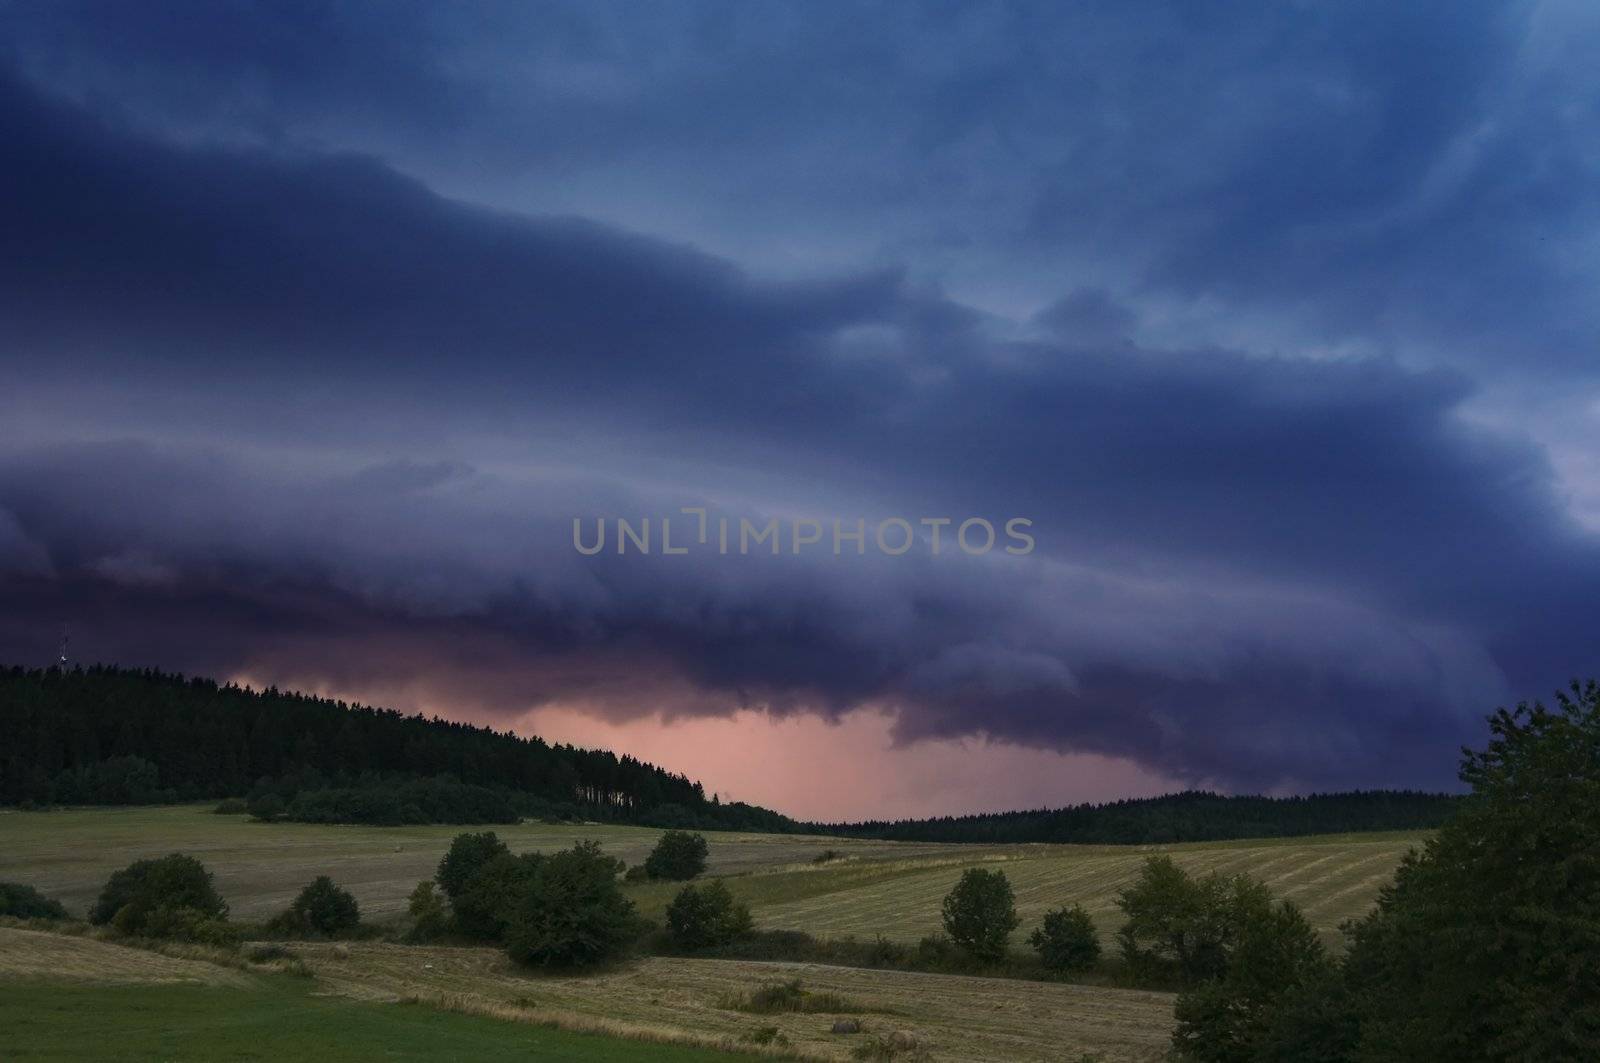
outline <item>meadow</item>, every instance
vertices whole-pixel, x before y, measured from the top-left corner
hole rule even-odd
[[[334,993],[322,982],[276,974],[242,972],[217,963],[175,957],[107,942],[0,927],[0,1057],[9,1060],[145,1060],[178,1063],[233,1059],[314,1059],[336,1063],[376,1060],[559,1060],[565,1063],[732,1063],[757,1057],[689,1044],[618,1038],[539,1023],[508,1023],[492,1017],[427,1006],[395,1007]]]
[[[0,928],[0,1006],[24,1020],[7,1034],[9,1058],[65,1058],[95,1024],[120,1029],[118,1014],[133,1024],[127,1058],[248,1058],[250,1031],[280,1026],[298,1031],[352,1031],[344,1058],[421,1058],[453,1036],[483,1059],[519,1053],[554,1059],[716,1059],[729,1049],[804,1059],[848,1059],[868,1038],[894,1036],[919,1047],[910,1058],[942,1060],[1164,1059],[1173,1023],[1173,995],[1101,984],[1067,984],[789,962],[649,956],[581,976],[538,975],[513,965],[501,949],[359,941],[287,945],[311,978],[297,978],[246,963],[194,961],[94,939]],[[939,901],[967,867],[1003,868],[1013,884],[1022,925],[1011,941],[1018,950],[1047,908],[1081,902],[1107,937],[1119,924],[1114,898],[1149,856],[1162,852],[1192,871],[1248,872],[1302,905],[1314,926],[1337,948],[1337,924],[1366,910],[1418,834],[1367,834],[1147,847],[898,843],[797,836],[711,833],[709,870],[750,905],[759,929],[799,929],[821,938],[887,939],[908,944],[939,929]],[[355,894],[369,923],[398,918],[415,883],[430,876],[458,828],[264,824],[211,813],[209,805],[0,813],[0,880],[28,882],[82,916],[112,872],[137,859],[181,850],[203,860],[238,920],[257,921],[281,910],[310,878],[326,873]],[[630,864],[640,862],[662,832],[633,826],[524,824],[496,829],[514,850],[555,850],[589,837]],[[728,1002],[757,985],[793,980],[847,1002],[864,1032],[841,1038],[822,1014],[747,1014]],[[637,882],[624,886],[643,914],[658,919],[678,884]],[[197,1046],[174,1050],[169,1031],[193,1027]],[[67,1020],[77,1010],[94,1014],[80,1031]]]
[[[1163,1059],[1172,1023],[1172,995],[1161,992],[812,965],[650,957],[582,976],[539,975],[515,966],[498,949],[399,945],[373,942],[295,943],[286,947],[313,977],[291,977],[211,954],[204,948],[173,946],[174,956],[97,939],[0,926],[0,1057],[65,1059],[117,1057],[184,1060],[258,1058],[254,1047],[270,1039],[275,1053],[337,1059],[518,1058],[601,1060],[717,1061],[755,1054],[814,1060],[844,1060],[872,1037],[895,1037],[918,1048],[912,1059],[1050,1061],[1091,1056],[1113,1063]],[[833,1035],[831,1014],[750,1015],[728,1005],[731,998],[754,986],[799,978],[809,991],[831,993],[849,1005],[848,1016],[862,1026],[856,1035]]]
[[[1338,924],[1367,910],[1406,850],[1421,842],[1417,834],[1362,834],[1185,844],[1157,847],[1037,845],[981,846],[717,832],[710,834],[710,875],[724,876],[737,897],[749,903],[759,927],[914,942],[939,927],[939,901],[967,866],[1003,867],[1016,890],[1021,941],[1049,907],[1082,902],[1106,936],[1119,924],[1114,897],[1150,855],[1163,852],[1191,871],[1247,872],[1298,903],[1330,944],[1338,944]],[[211,813],[209,805],[0,813],[0,881],[26,881],[82,915],[112,872],[139,858],[180,851],[199,857],[212,872],[236,919],[256,920],[281,911],[310,878],[327,873],[356,896],[368,921],[399,916],[415,883],[430,876],[459,828],[264,824]],[[631,865],[642,860],[662,832],[637,826],[525,824],[495,828],[514,851],[554,850],[589,837]],[[677,887],[643,882],[627,889],[645,915],[658,917]]]

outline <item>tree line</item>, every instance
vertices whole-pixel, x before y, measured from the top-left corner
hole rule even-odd
[[[166,803],[217,798],[245,798],[258,818],[317,822],[494,824],[529,817],[626,822],[689,830],[732,829],[930,842],[1140,844],[1438,827],[1449,817],[1460,798],[1412,791],[1373,791],[1276,798],[1194,792],[1065,808],[915,820],[801,824],[767,808],[707,798],[702,784],[623,754],[556,744],[482,727],[268,688],[257,690],[156,671],[96,666],[72,671],[0,669],[0,803],[17,805]]]
[[[1116,902],[1125,919],[1115,938],[1124,974],[1137,984],[1177,987],[1173,1057],[1205,1063],[1389,1063],[1591,1059],[1600,1040],[1600,684],[1592,681],[1559,694],[1552,709],[1538,703],[1494,713],[1486,748],[1464,753],[1460,776],[1470,789],[1447,824],[1406,857],[1370,913],[1343,926],[1348,948],[1331,954],[1296,905],[1247,875],[1191,874],[1166,856],[1151,857]],[[795,931],[757,931],[748,909],[722,879],[698,885],[709,848],[702,837],[669,831],[635,874],[590,841],[558,853],[515,853],[491,831],[458,835],[431,878],[419,883],[410,898],[408,941],[451,939],[500,945],[518,964],[554,968],[591,967],[634,948],[715,956],[765,949],[769,958],[806,959],[823,944]],[[227,945],[242,939],[204,867],[188,856],[139,861],[111,877],[89,917],[122,933]],[[857,961],[873,966],[937,968],[955,951],[974,973],[1005,973],[1011,935],[1020,924],[1011,885],[1003,869],[968,868],[941,904],[944,934],[926,937],[913,952],[881,938]],[[1087,911],[1075,905],[1050,911],[1028,940],[1045,975],[1071,978],[1100,964],[1101,943]],[[271,937],[349,936],[361,929],[355,898],[320,876],[262,930]],[[640,917],[622,885],[636,877],[685,883],[666,910],[666,928],[652,928]],[[27,884],[0,883],[0,916],[60,921],[65,910]],[[806,995],[797,983],[758,1003],[753,994],[735,1008],[806,1010]]]
[[[70,670],[0,669],[0,803],[20,805],[161,803],[274,794],[283,806],[267,817],[348,822],[507,822],[526,814],[705,829],[793,830],[793,821],[770,810],[707,798],[702,784],[626,755],[546,742],[488,728],[268,688],[259,690],[156,671],[97,666]]]
[[[1041,843],[1150,844],[1392,830],[1423,830],[1437,828],[1452,815],[1461,799],[1454,795],[1403,790],[1372,790],[1285,797],[1229,796],[1199,791],[1062,808],[906,820],[806,825],[809,830],[842,836],[888,840],[1001,844]]]

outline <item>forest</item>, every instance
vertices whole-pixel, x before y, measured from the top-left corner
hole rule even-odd
[[[768,808],[707,798],[702,784],[624,754],[573,747],[478,726],[268,688],[257,690],[156,671],[96,666],[70,670],[0,669],[0,803],[19,806],[152,804],[244,797],[263,818],[314,822],[417,823],[505,823],[523,816],[633,823],[672,828],[808,833],[923,842],[1142,844],[1439,827],[1452,813],[1459,798],[1411,791],[1368,791],[1279,798],[1193,792],[1064,808],[889,822],[801,823]]]
[[[0,804],[41,806],[56,804],[148,804],[273,794],[282,802],[278,818],[356,822],[505,822],[518,814],[707,829],[791,830],[793,821],[769,810],[707,798],[701,784],[626,755],[542,741],[477,726],[267,688],[263,691],[155,671],[98,666],[68,671],[0,669]]]
[[[819,833],[887,840],[1000,844],[1015,843],[1150,844],[1373,831],[1434,829],[1446,822],[1461,800],[1453,795],[1406,791],[1373,790],[1283,797],[1227,796],[1199,791],[1062,808],[911,820],[812,825]]]

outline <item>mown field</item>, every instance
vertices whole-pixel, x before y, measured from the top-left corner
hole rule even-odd
[[[1028,845],[997,847],[861,841],[831,838],[710,833],[710,874],[722,876],[751,907],[759,926],[912,942],[938,929],[940,900],[967,866],[1003,867],[1013,884],[1023,925],[1016,939],[1020,942],[1046,909],[1063,904],[1084,903],[1107,936],[1116,929],[1115,894],[1157,850],[1195,871],[1248,872],[1297,902],[1332,945],[1340,922],[1365,912],[1417,834],[1368,834],[1146,847]],[[201,858],[213,872],[235,918],[260,919],[282,910],[307,881],[326,873],[356,895],[368,920],[397,916],[416,881],[430,876],[458,828],[332,826],[254,823],[242,817],[212,815],[207,807],[182,807],[68,810],[44,813],[0,813],[0,879],[28,882],[82,914],[111,872],[139,858],[181,850]],[[514,850],[557,849],[590,837],[630,864],[641,861],[661,832],[644,827],[521,825],[496,829]],[[630,885],[629,891],[646,915],[658,915],[677,888],[666,884]],[[839,856],[821,865],[812,862],[828,850]]]
[[[922,1046],[932,1060],[1164,1059],[1172,1025],[1172,995],[1100,985],[1070,985],[907,971],[718,959],[637,958],[583,978],[536,975],[513,966],[501,950],[356,942],[289,946],[314,975],[309,979],[163,956],[87,938],[55,937],[0,927],[0,1058],[80,1058],[77,1050],[132,1024],[123,1058],[261,1058],[252,1039],[278,1037],[274,1030],[335,1032],[358,1058],[698,1059],[763,1035],[795,1058],[846,1059],[865,1037],[898,1035]],[[1193,871],[1248,872],[1301,904],[1316,927],[1335,945],[1337,924],[1366,910],[1416,835],[1356,835],[1149,847],[944,845],[710,833],[710,870],[750,904],[758,927],[911,943],[939,928],[939,902],[967,866],[1002,867],[1014,885],[1022,925],[1012,942],[1019,949],[1046,908],[1085,904],[1106,936],[1119,925],[1114,896],[1149,856],[1162,851]],[[368,922],[398,917],[415,882],[430,876],[458,828],[267,825],[188,806],[0,814],[0,879],[32,884],[82,915],[112,872],[139,858],[183,850],[206,862],[238,920],[258,920],[282,910],[309,879],[325,873],[356,894]],[[751,1015],[729,1006],[730,998],[759,984],[798,978],[809,991],[836,993],[858,1009],[864,1033],[845,1038],[830,1032],[832,1016],[817,1014]],[[496,830],[515,850],[555,850],[589,837],[631,864],[642,860],[661,832],[641,827],[524,825]],[[625,887],[645,915],[659,917],[677,884],[631,883]],[[173,1042],[171,1031],[194,1027],[199,1048]],[[64,997],[42,987],[47,982],[73,985]],[[93,1016],[73,1027],[70,1014]]]
[[[392,1006],[335,993],[321,980],[248,973],[204,961],[172,957],[98,941],[0,927],[0,1060],[144,1060],[180,1063],[224,1060],[309,1059],[333,1062],[538,1059],[568,1063],[732,1063],[757,1057],[683,1044],[643,1042],[421,1006]]]
[[[251,972],[101,941],[0,927],[0,1059],[482,1059],[714,1061],[740,1058],[712,1046],[738,1046],[760,1035],[793,1059],[845,1060],[872,1037],[900,1037],[932,1061],[1055,1061],[1093,1055],[1110,1063],[1136,1063],[1164,1058],[1172,1022],[1172,996],[1156,992],[800,964],[649,958],[584,976],[541,976],[513,966],[499,950],[369,943],[298,943],[288,946],[312,973],[311,979]],[[730,1006],[730,999],[756,985],[799,978],[810,991],[836,993],[850,1007],[847,1013],[752,1015]],[[847,1016],[861,1024],[858,1034],[832,1034],[834,1019]]]

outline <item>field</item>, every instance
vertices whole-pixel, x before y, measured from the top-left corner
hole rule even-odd
[[[1091,1056],[1127,1062],[1164,1058],[1172,1024],[1171,995],[1126,989],[803,964],[644,957],[583,978],[534,975],[513,967],[499,950],[361,942],[291,945],[313,980],[164,956],[83,938],[59,937],[46,949],[28,931],[0,929],[0,1007],[15,1008],[21,996],[79,1001],[72,1012],[20,1009],[24,1024],[5,1034],[28,1052],[59,1044],[56,1058],[71,1057],[80,1032],[64,1016],[93,1010],[87,1029],[123,1013],[138,1027],[124,1058],[215,1058],[260,1027],[354,1030],[347,1058],[423,1058],[437,1037],[461,1037],[443,1056],[496,1058],[507,1053],[570,1060],[652,1058],[729,1058],[708,1050],[746,1045],[761,1030],[794,1058],[846,1059],[865,1037],[897,1035],[922,1047],[929,1060],[1060,1060]],[[1332,945],[1339,922],[1364,912],[1417,835],[1358,835],[1150,847],[934,845],[759,835],[709,834],[711,870],[751,905],[758,927],[912,942],[938,929],[940,900],[967,866],[1002,867],[1014,885],[1022,923],[1015,948],[1049,907],[1082,902],[1107,936],[1116,928],[1115,893],[1151,854],[1162,851],[1193,871],[1249,872],[1298,902]],[[369,922],[395,917],[416,881],[429,877],[458,828],[266,825],[187,806],[0,814],[0,879],[33,884],[81,915],[111,872],[141,857],[184,850],[211,867],[236,919],[258,920],[283,909],[298,889],[317,874],[328,874],[355,893]],[[799,978],[809,990],[837,993],[861,1010],[862,1035],[832,1035],[827,1014],[751,1015],[728,1007],[728,997],[763,983]],[[525,825],[496,830],[516,850],[557,849],[589,837],[631,864],[641,861],[661,832],[640,827]],[[152,1018],[165,1015],[170,1029],[197,1023],[214,1051],[175,1052]],[[677,886],[645,883],[625,887],[645,915],[658,916]],[[66,998],[43,993],[40,978],[78,980]],[[29,1058],[26,1053],[0,1043],[0,1057]]]
[[[317,1058],[494,1058],[519,1051],[541,1059],[712,1060],[737,1058],[707,1046],[735,1045],[765,1027],[783,1034],[789,1054],[819,1060],[840,1059],[873,1034],[914,1039],[935,1060],[1057,1060],[1094,1052],[1111,1062],[1161,1059],[1170,1032],[1172,997],[1165,993],[810,965],[651,958],[582,978],[532,975],[513,967],[499,950],[362,943],[291,945],[315,980],[244,972],[195,959],[175,958],[102,941],[0,927],[0,1056],[7,1058],[96,1058],[95,1047],[115,1042],[117,1058],[207,1059],[249,1056],[240,1047],[271,1039],[274,1055],[303,1055],[282,1039],[287,1030],[306,1049],[332,1038],[347,1055]],[[727,1007],[726,997],[759,984],[796,978],[810,990],[835,992],[857,1008],[862,1034],[832,1035],[830,1014],[752,1016]]]
[[[355,894],[368,920],[398,915],[416,881],[429,877],[458,828],[332,826],[254,823],[237,816],[216,816],[204,806],[0,814],[0,879],[31,883],[81,915],[111,872],[138,858],[184,850],[211,867],[235,918],[260,919],[281,911],[310,878],[326,873]],[[1140,847],[1034,845],[993,847],[710,833],[710,873],[724,876],[763,927],[914,941],[938,928],[939,901],[966,866],[1002,867],[1014,883],[1024,937],[1048,907],[1083,902],[1106,935],[1115,930],[1114,896],[1156,848]],[[1299,904],[1331,944],[1340,922],[1365,911],[1406,850],[1420,841],[1416,835],[1367,834],[1167,846],[1159,849],[1193,871],[1250,872]],[[630,864],[641,861],[661,832],[646,827],[522,825],[496,829],[514,850],[556,849],[590,837]],[[659,914],[674,890],[668,885],[640,885],[629,889],[645,914]],[[811,862],[829,849],[841,856],[822,865]]]
[[[668,1063],[732,1063],[753,1057],[682,1045],[632,1041],[524,1023],[516,1024],[428,1007],[396,1007],[329,995],[321,983],[286,976],[245,974],[207,962],[174,958],[108,943],[0,928],[0,1057],[9,1060],[110,1060],[195,1061],[246,1059],[315,1059],[343,1063],[374,1060],[533,1059],[582,1063],[645,1061]]]

